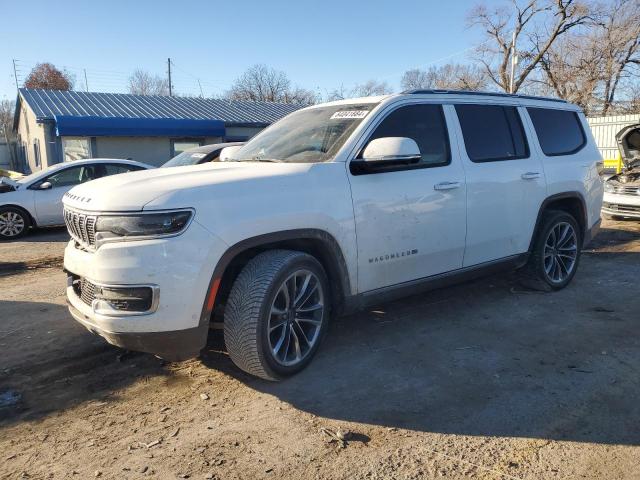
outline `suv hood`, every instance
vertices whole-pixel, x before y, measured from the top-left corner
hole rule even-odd
[[[616,135],[616,142],[623,162],[626,168],[631,169],[635,167],[640,167],[640,124],[634,124],[623,128]]]
[[[234,183],[240,183],[239,188],[248,188],[247,183],[252,183],[256,180],[294,175],[308,171],[314,164],[236,162],[220,162],[191,166],[153,169],[110,176],[78,185],[65,194],[63,203],[69,207],[83,210],[104,212],[139,211],[144,209],[181,208],[193,207],[197,199],[212,198],[206,193],[199,195],[198,190],[207,190],[223,185],[229,187]]]

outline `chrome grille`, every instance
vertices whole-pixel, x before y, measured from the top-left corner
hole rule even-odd
[[[83,302],[91,307],[93,301],[95,298],[95,294],[97,289],[96,285],[85,279],[81,277],[80,284],[80,297]]]
[[[614,186],[613,188],[613,192],[619,194],[637,195],[640,194],[640,187],[636,186]]]
[[[95,228],[97,217],[78,212],[65,208],[64,211],[64,218],[67,229],[71,237],[80,244],[86,247],[95,247]]]

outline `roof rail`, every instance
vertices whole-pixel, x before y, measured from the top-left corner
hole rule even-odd
[[[527,95],[512,94],[497,92],[476,91],[460,90],[438,89],[413,89],[400,92],[403,94],[451,94],[464,95],[485,96],[489,96],[513,98],[518,98],[538,100],[554,101],[555,102],[568,103],[567,101],[559,98],[548,97]]]

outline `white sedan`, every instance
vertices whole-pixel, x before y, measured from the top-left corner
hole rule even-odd
[[[5,177],[0,177],[0,239],[15,239],[27,233],[30,227],[51,226],[64,225],[62,199],[65,193],[76,185],[99,178],[116,174],[153,168],[152,166],[130,160],[112,159],[92,159],[75,161],[55,165],[17,180],[12,180]]]

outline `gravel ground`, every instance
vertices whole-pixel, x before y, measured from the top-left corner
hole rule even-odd
[[[0,276],[0,406],[0,474],[0,478],[285,478],[352,479],[403,478],[548,479],[555,478],[640,479],[640,340],[638,336],[640,259],[640,223],[610,222],[584,255],[575,281],[562,292],[544,293],[523,288],[515,274],[496,276],[383,305],[334,322],[316,359],[304,373],[278,384],[257,380],[238,371],[227,358],[219,334],[213,331],[207,348],[200,359],[170,365],[149,355],[126,353],[101,341],[72,321],[65,308],[64,276],[58,267],[25,268],[14,265],[59,256],[65,244],[64,232],[45,232],[24,242],[0,244],[0,262],[15,264]],[[344,445],[331,437],[338,429],[352,433]]]

